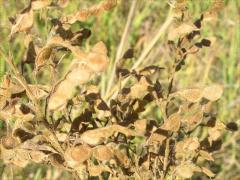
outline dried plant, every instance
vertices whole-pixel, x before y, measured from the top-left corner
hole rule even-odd
[[[7,63],[12,73],[6,73],[1,83],[0,96],[1,107],[0,112],[0,117],[5,123],[8,129],[7,133],[1,140],[1,157],[6,164],[10,163],[24,168],[28,163],[45,163],[70,172],[75,178],[86,179],[94,176],[112,179],[125,179],[132,177],[139,179],[163,179],[170,177],[190,178],[196,173],[202,173],[212,178],[216,175],[206,165],[206,161],[214,161],[212,153],[220,148],[221,140],[221,132],[225,129],[235,130],[235,124],[226,125],[217,119],[211,105],[220,98],[223,92],[222,86],[216,84],[204,87],[198,87],[178,90],[174,83],[175,74],[184,66],[186,57],[190,54],[194,54],[203,48],[211,46],[211,41],[201,36],[202,25],[206,18],[215,12],[218,6],[202,14],[200,18],[192,24],[186,16],[185,0],[171,4],[175,9],[175,24],[169,32],[169,46],[173,60],[170,68],[151,65],[142,68],[132,69],[125,67],[126,62],[134,55],[133,50],[128,50],[116,65],[116,94],[109,95],[108,99],[101,96],[98,86],[94,85],[91,80],[98,76],[107,69],[109,63],[108,50],[103,42],[96,42],[89,51],[85,51],[80,48],[92,32],[85,28],[73,32],[70,25],[80,21],[87,21],[89,16],[96,16],[109,10],[118,4],[116,0],[107,0],[95,6],[76,12],[71,15],[59,17],[50,20],[52,26],[47,42],[39,48],[36,42],[37,37],[31,35],[31,29],[34,23],[34,13],[45,8],[64,8],[68,2],[64,1],[52,2],[48,0],[32,0],[30,4],[13,19],[9,40],[14,41],[15,36],[24,32],[27,40],[27,49],[23,65],[30,64],[34,65],[33,76],[41,79],[41,73],[50,72],[49,81],[44,84],[29,84],[26,78],[13,62],[13,56],[1,49],[1,55]],[[144,116],[144,112],[149,105],[153,106],[161,111],[161,118]],[[63,72],[60,66],[65,53],[71,53],[73,59],[67,70]],[[161,79],[163,73],[167,74],[167,82]],[[206,132],[202,137],[199,132]]]

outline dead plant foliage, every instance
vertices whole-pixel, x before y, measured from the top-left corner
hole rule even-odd
[[[169,74],[169,83],[162,83],[162,79],[156,78],[156,74],[166,71],[166,68],[150,65],[139,70],[130,70],[124,67],[123,63],[117,67],[116,72],[117,81],[120,82],[128,78],[132,81],[126,86],[119,85],[116,97],[110,97],[109,103],[101,97],[99,89],[93,85],[91,80],[106,70],[109,64],[108,50],[104,42],[96,42],[89,51],[83,49],[82,44],[90,35],[90,30],[84,28],[74,32],[68,24],[73,24],[79,21],[87,21],[89,16],[97,16],[104,12],[112,9],[117,4],[117,0],[105,0],[99,4],[61,18],[51,19],[52,32],[46,43],[40,47],[36,44],[33,35],[28,41],[24,63],[34,64],[34,70],[36,77],[43,71],[53,73],[50,78],[57,77],[57,81],[52,80],[45,84],[29,84],[24,76],[11,62],[11,58],[1,53],[8,63],[13,73],[5,75],[0,86],[0,117],[10,129],[6,135],[1,138],[1,157],[6,164],[10,163],[24,168],[29,162],[50,164],[70,172],[81,179],[86,179],[92,176],[126,179],[133,177],[144,179],[173,177],[190,178],[196,173],[202,173],[210,177],[214,177],[214,173],[201,162],[214,161],[213,152],[221,148],[215,144],[221,139],[221,132],[228,127],[216,119],[214,114],[209,110],[212,103],[220,98],[223,92],[222,85],[214,85],[177,90],[174,84],[174,75],[183,67],[188,54],[194,54],[203,48],[211,46],[211,41],[201,36],[202,23],[205,19],[205,13],[194,23],[186,23],[184,17],[186,9],[183,1],[176,4],[175,11],[181,11],[181,18],[177,17],[176,21],[179,25],[169,32],[169,43],[174,61],[173,66]],[[28,6],[16,16],[11,29],[10,35],[13,39],[19,33],[26,32],[30,33],[34,23],[34,13],[44,8],[64,8],[69,1],[57,1],[57,5],[49,0],[32,0]],[[63,73],[59,67],[60,59],[56,59],[56,55],[67,52],[73,56],[71,64],[62,77],[56,75]],[[161,118],[142,117],[142,113],[149,104],[154,104],[161,112]],[[208,130],[204,138],[196,135],[198,130]],[[177,106],[173,112],[173,103]],[[122,59],[127,60],[127,54]],[[49,70],[53,67],[54,71]]]

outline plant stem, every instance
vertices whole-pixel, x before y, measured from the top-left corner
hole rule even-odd
[[[13,63],[12,56],[10,57],[7,56],[1,48],[0,50],[0,54],[9,66],[11,70],[14,74],[16,79],[19,83],[26,91],[27,95],[34,105],[35,109],[35,113],[36,113],[37,120],[43,120],[43,116],[41,112],[41,108],[38,101],[32,92],[27,83],[25,79]]]
[[[121,38],[121,39],[117,52],[114,64],[113,65],[109,81],[107,88],[106,94],[107,93],[109,92],[114,80],[116,68],[117,64],[121,57],[125,48],[124,47],[125,43],[126,45],[127,38],[129,34],[130,28],[132,24],[134,16],[136,10],[137,0],[133,0],[131,6],[128,16],[126,25],[125,26],[123,34]]]

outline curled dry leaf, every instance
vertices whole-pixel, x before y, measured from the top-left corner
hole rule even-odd
[[[211,101],[215,101],[219,99],[222,96],[223,92],[223,87],[220,85],[212,85],[210,86],[209,86],[205,88],[204,87],[203,93],[203,97]]]
[[[72,24],[76,22],[77,21],[85,21],[91,16],[97,16],[104,12],[105,11],[107,11],[113,8],[117,5],[117,0],[106,0],[97,5],[95,5],[87,9],[80,10],[80,11],[72,15],[62,18],[62,21],[65,23]]]
[[[16,33],[20,32],[25,31],[31,28],[33,24],[34,18],[33,14],[33,10],[30,8],[28,8],[23,11],[23,12],[18,15],[15,21],[15,24],[12,25],[10,36],[11,36]]]
[[[76,147],[71,147],[66,150],[64,154],[64,157],[68,165],[73,168],[80,166],[81,164],[90,158],[92,154],[92,150],[88,145],[84,144],[83,145],[75,146]]]

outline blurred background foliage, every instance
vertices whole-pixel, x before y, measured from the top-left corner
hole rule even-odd
[[[235,121],[239,126],[240,122],[240,0],[224,0],[224,6],[216,19],[212,19],[203,29],[203,36],[214,39],[214,43],[210,48],[206,48],[193,56],[188,56],[183,70],[177,74],[176,80],[178,89],[202,86],[217,83],[224,85],[224,95],[218,102],[215,109],[219,120],[226,122]],[[97,17],[92,17],[87,21],[83,23],[77,23],[72,28],[77,30],[82,27],[87,27],[92,31],[92,35],[83,46],[87,49],[94,43],[101,40],[107,45],[111,62],[108,71],[99,79],[102,93],[106,93],[107,86],[116,54],[124,29],[131,4],[131,0],[119,0],[116,8]],[[134,48],[135,56],[132,60],[133,63],[148,45],[151,40],[155,37],[158,30],[167,18],[170,6],[167,0],[138,0],[137,7],[130,31],[128,36],[128,40],[123,49]],[[233,133],[226,133],[224,136],[224,141],[222,145],[222,150],[215,155],[216,159],[212,166],[217,174],[216,179],[240,179],[238,175],[240,171],[240,149],[239,145],[240,141],[240,132]],[[51,168],[44,166],[29,165],[23,170],[15,167],[0,165],[0,173],[2,178],[13,179],[72,179],[67,173]],[[10,30],[10,23],[8,18],[13,16],[21,10],[28,4],[28,0],[0,0],[0,44],[3,49],[8,50],[8,37]],[[167,44],[167,31],[158,41],[144,60],[141,66],[155,64],[163,66],[167,66],[172,60],[172,56]],[[39,43],[43,45],[46,41],[51,27],[46,18],[60,16],[64,12],[46,9],[35,14],[35,21],[33,31],[39,38]],[[194,20],[200,17],[201,13],[209,8],[213,0],[188,0],[188,10],[189,16]],[[14,58],[14,62],[19,65],[24,56],[25,50],[23,35],[18,35],[13,42],[12,47]],[[63,10],[66,14],[71,13],[83,8],[99,2],[101,0],[70,0],[69,5]],[[24,73],[33,84],[36,80],[32,76],[32,67],[27,64]],[[0,58],[0,78],[8,70],[4,61]],[[42,81],[46,81],[47,75],[43,76]],[[2,123],[0,125],[1,131],[4,131]],[[66,60],[64,66],[71,62]],[[157,113],[150,109],[149,113]]]

